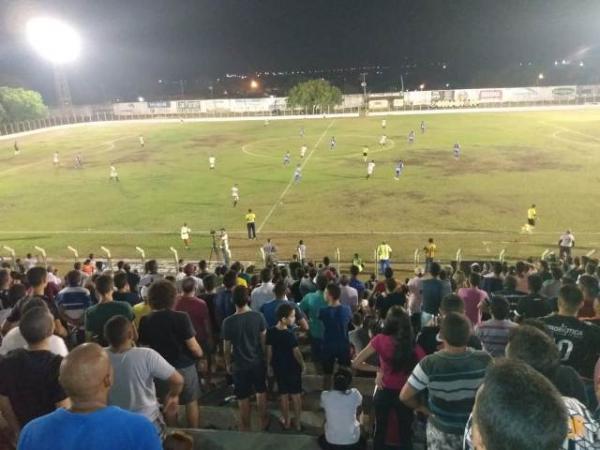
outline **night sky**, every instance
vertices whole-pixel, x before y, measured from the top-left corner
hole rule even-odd
[[[439,61],[447,62],[456,80],[467,82],[468,74],[478,70],[487,70],[521,61],[547,62],[559,58],[574,58],[577,51],[587,47],[592,48],[585,57],[600,53],[596,48],[600,43],[600,0],[256,0],[46,0],[42,2],[0,0],[0,84],[14,83],[51,93],[51,67],[35,55],[24,40],[23,31],[24,19],[31,15],[48,14],[63,18],[81,31],[84,43],[82,57],[67,70],[76,92],[87,98],[96,95],[106,97],[152,85],[159,79],[209,79],[227,72],[242,72],[344,67],[379,64],[398,70],[405,61],[421,64]]]

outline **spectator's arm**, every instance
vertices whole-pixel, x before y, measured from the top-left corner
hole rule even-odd
[[[55,325],[55,329],[54,334],[64,338],[67,337],[67,331],[63,325],[61,320],[59,319],[61,318],[55,318],[54,323]]]
[[[0,411],[2,415],[8,424],[8,429],[10,434],[10,438],[16,441],[21,430],[20,426],[8,397],[0,394]]]
[[[199,359],[203,357],[203,352],[195,337],[194,337],[187,339],[185,342],[187,347],[194,356],[195,357]]]
[[[137,342],[139,338],[139,334],[134,320],[131,321],[133,340],[135,342]]]
[[[266,358],[268,375],[269,377],[273,376],[272,368],[271,364],[272,360],[272,354],[273,354],[271,345],[266,345]]]
[[[412,386],[407,382],[403,387],[400,393],[400,400],[408,407],[424,414],[427,416],[431,415],[431,413],[427,407],[423,402],[420,396],[420,392]]]
[[[231,374],[232,373],[231,368],[231,350],[232,348],[231,341],[227,340],[223,340],[223,346],[224,356],[226,368],[227,373]]]
[[[184,380],[181,374],[175,370],[167,380],[169,384],[169,390],[166,396],[163,404],[165,413],[169,415],[174,415],[177,413],[179,401],[179,396],[183,388],[184,384]]]
[[[4,336],[13,328],[18,325],[18,322],[11,322],[8,320],[6,320],[2,323],[1,334]]]
[[[297,321],[297,324],[300,329],[304,331],[308,331],[309,329],[309,325],[307,320],[303,317]]]
[[[294,346],[293,353],[294,357],[300,366],[302,371],[304,371],[305,367],[304,360],[302,353],[299,347],[297,345],[295,348]]]
[[[266,329],[262,331],[260,336],[261,346],[263,350],[263,353],[266,353]]]
[[[370,358],[376,352],[370,342],[356,357],[352,362],[352,367],[355,369],[368,372],[374,372],[374,373],[378,372],[379,368],[373,365],[367,363],[366,360]]]

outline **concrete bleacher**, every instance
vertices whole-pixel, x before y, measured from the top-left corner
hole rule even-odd
[[[287,450],[317,450],[320,448],[315,437],[302,434],[286,434],[285,436],[278,434],[259,432],[249,432],[229,431],[198,429],[181,429],[192,437],[194,441],[194,450],[226,450],[237,449],[241,450],[245,449],[260,450],[280,450],[284,448]]]

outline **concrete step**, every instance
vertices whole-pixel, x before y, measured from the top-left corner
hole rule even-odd
[[[285,436],[278,434],[259,432],[247,432],[199,429],[180,429],[192,437],[194,441],[194,450],[226,450],[237,449],[241,450],[245,449],[260,450],[281,450],[283,446],[287,450],[319,450],[316,438],[312,436],[297,434],[286,434]]]

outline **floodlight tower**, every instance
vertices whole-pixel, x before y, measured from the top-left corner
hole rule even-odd
[[[70,90],[67,78],[64,69],[64,65],[73,61],[79,56],[81,45],[80,37],[76,30],[69,25],[57,19],[46,17],[36,17],[28,20],[26,27],[26,34],[29,42],[39,55],[51,62],[53,66],[54,72],[55,89],[59,108],[63,113],[67,114],[72,111],[72,102]]]

